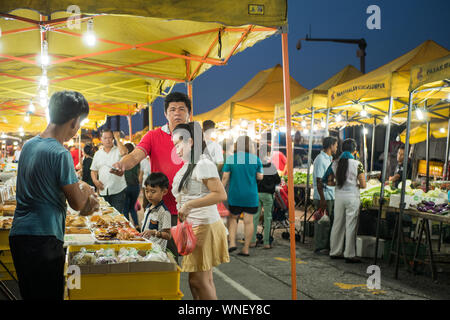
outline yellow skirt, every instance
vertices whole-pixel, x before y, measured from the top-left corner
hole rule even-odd
[[[196,247],[192,253],[183,257],[182,264],[182,272],[199,272],[211,270],[212,268],[221,264],[222,263],[227,263],[230,261],[229,257],[227,240],[226,229],[223,222],[220,220],[214,223],[206,225],[200,225],[192,229],[197,239]]]

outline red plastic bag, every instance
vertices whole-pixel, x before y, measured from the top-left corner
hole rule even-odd
[[[142,208],[140,203],[139,200],[137,200],[135,205],[135,209],[136,211],[140,211],[141,209]]]
[[[223,217],[229,216],[230,214],[230,213],[226,207],[223,203],[224,202],[219,202],[221,203],[217,204],[217,208],[220,216]]]
[[[178,225],[171,228],[171,234],[177,247],[178,253],[181,255],[187,255],[193,252],[195,248],[197,240],[193,231],[192,224],[186,221],[181,223],[178,219]]]
[[[320,221],[321,219],[324,215],[328,215],[327,210],[322,208],[320,208],[314,212],[313,215],[315,221]]]

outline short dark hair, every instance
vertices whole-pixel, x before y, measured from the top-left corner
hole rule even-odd
[[[234,153],[236,153],[244,150],[239,150],[237,149],[243,145],[245,146],[245,148],[244,153],[253,153],[254,149],[253,148],[253,141],[249,138],[251,137],[244,135],[246,136],[239,136],[236,141],[235,144],[234,149]]]
[[[64,91],[55,92],[51,97],[48,106],[49,110],[50,122],[54,124],[61,125],[75,118],[80,117],[82,120],[88,116],[89,112],[89,106],[87,101],[84,96],[80,93],[75,91],[68,91],[64,90]]]
[[[126,143],[125,146],[128,150],[128,153],[131,153],[134,149],[134,145],[131,143]]]
[[[114,138],[114,136],[113,131],[111,129],[107,128],[106,128],[102,130],[100,134],[100,138],[103,134],[104,133],[108,132],[112,134]]]
[[[337,143],[337,138],[330,136],[323,138],[323,149],[326,150],[330,148],[330,147],[336,143]]]
[[[405,150],[405,144],[401,144],[398,149],[399,151],[401,149]]]
[[[145,186],[158,187],[162,189],[168,189],[169,187],[169,181],[167,177],[164,173],[160,172],[154,172],[149,174],[144,183]]]
[[[187,108],[188,108],[189,114],[191,111],[191,102],[189,97],[185,94],[181,92],[173,92],[166,96],[164,104],[165,108],[165,112],[167,112],[168,107],[171,102],[184,102]]]
[[[88,144],[86,144],[83,150],[85,154],[90,155],[88,156],[93,156],[94,154],[94,149],[92,145]]]
[[[210,129],[214,129],[215,128],[215,124],[214,121],[210,120],[205,120],[202,125],[203,129],[204,133],[205,132]]]

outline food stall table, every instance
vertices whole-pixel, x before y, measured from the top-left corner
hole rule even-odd
[[[417,263],[421,262],[429,265],[431,269],[432,279],[435,281],[437,278],[436,268],[431,239],[431,235],[429,225],[429,221],[434,221],[439,222],[445,224],[450,224],[450,215],[443,215],[433,214],[422,212],[412,208],[408,209],[404,209],[403,213],[413,217],[421,219],[419,227],[419,232],[418,239],[414,253],[412,261],[413,267],[412,271],[415,272],[417,268]],[[429,259],[429,264],[424,260],[418,259],[418,254],[422,239],[423,232],[425,232],[425,240],[428,251]],[[383,212],[393,212],[397,214],[400,212],[400,208],[388,207],[383,207]],[[399,221],[398,220],[399,215],[397,215],[396,224],[394,231],[395,236],[393,237],[393,241],[398,241],[398,237],[402,235],[396,232]],[[397,254],[394,250],[394,246],[392,246],[389,261],[390,264],[392,256]],[[403,251],[403,255],[405,259],[405,263],[409,265],[406,260],[406,257]]]
[[[11,300],[17,300],[17,299],[7,286],[4,281],[9,280],[13,280],[17,282],[16,274],[13,262],[9,245],[9,229],[0,229],[0,290]],[[0,216],[0,219],[7,219],[4,217]]]

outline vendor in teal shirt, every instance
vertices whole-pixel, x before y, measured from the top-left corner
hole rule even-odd
[[[25,300],[45,299],[62,300],[64,296],[64,268],[65,256],[63,248],[67,205],[66,200],[72,208],[84,215],[90,214],[98,208],[98,202],[91,188],[85,182],[78,182],[71,155],[64,147],[63,143],[69,140],[76,134],[80,127],[80,123],[89,113],[88,103],[80,93],[70,91],[54,92],[49,102],[49,107],[50,122],[44,132],[29,140],[24,146],[19,160],[17,178],[16,195],[17,205],[12,226],[9,237],[10,248],[18,279],[21,297]]]

